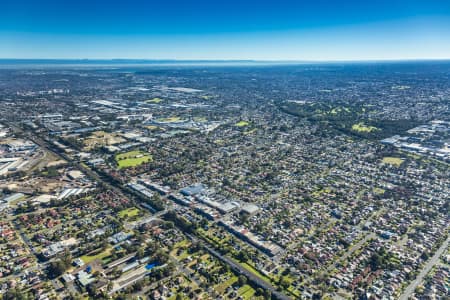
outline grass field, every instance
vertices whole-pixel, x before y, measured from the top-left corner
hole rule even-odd
[[[160,128],[157,126],[151,125],[146,126],[146,128],[150,130],[156,130]]]
[[[403,163],[403,159],[395,157],[384,157],[382,161],[382,163],[387,164],[393,165],[398,167],[399,166]]]
[[[379,129],[379,128],[372,126],[365,125],[364,123],[357,123],[352,125],[352,130],[354,131],[361,132],[365,132],[369,133],[374,131],[378,131]]]
[[[157,103],[155,104],[159,103],[163,101],[163,99],[157,98],[158,97],[144,101],[147,103]]]
[[[295,289],[295,287],[291,285],[287,290],[289,292],[297,299],[300,298],[301,294],[301,292]]]
[[[96,148],[102,146],[113,145],[124,142],[126,140],[118,135],[119,134],[114,133],[110,133],[103,131],[96,131],[92,133],[91,134],[91,135],[83,140],[84,147],[88,150]]]
[[[167,123],[171,123],[183,121],[180,117],[176,116],[171,116],[173,117],[161,118],[157,120],[158,122]]]
[[[177,253],[180,248],[184,249],[188,249],[191,244],[190,243],[188,240],[183,240],[173,245],[173,249],[170,253],[171,256],[175,258],[179,261],[181,261],[188,257],[189,255],[188,251],[186,250],[182,250],[182,252],[177,257]]]
[[[238,262],[238,263],[250,272],[259,277],[263,280],[270,283],[270,278],[269,278],[263,274],[262,274],[252,266],[247,263]]]
[[[237,281],[238,281],[238,277],[234,275],[229,278],[229,279],[224,282],[223,282],[216,286],[215,290],[220,294],[223,294],[228,287],[232,285]]]
[[[380,195],[384,194],[385,192],[385,190],[381,188],[375,187],[373,190],[374,193]]]
[[[111,248],[107,248],[107,249],[97,254],[90,256],[92,255],[84,255],[80,257],[83,261],[86,265],[87,264],[97,259],[101,260],[102,259],[108,257],[111,253]]]
[[[140,165],[144,163],[151,162],[152,160],[152,156],[148,154],[141,151],[131,151],[126,153],[118,154],[114,157],[116,161],[119,169],[130,167],[134,167]]]
[[[140,211],[138,208],[134,207],[130,208],[128,208],[121,211],[118,214],[119,217],[122,218],[126,216],[129,218],[130,218],[134,217],[138,215]]]
[[[239,121],[239,122],[235,124],[235,126],[240,127],[244,127],[249,125],[249,122],[245,121]]]
[[[239,289],[237,293],[238,293],[238,295],[244,299],[252,299],[253,295],[255,294],[255,290],[249,285],[246,284],[240,288]]]

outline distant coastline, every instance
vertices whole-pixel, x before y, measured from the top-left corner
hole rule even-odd
[[[194,60],[160,59],[24,59],[0,58],[0,68],[59,68],[75,67],[84,68],[109,68],[132,67],[197,67],[206,66],[210,67],[233,66],[278,66],[301,65],[319,65],[328,64],[332,65],[353,64],[399,64],[422,63],[450,63],[450,59],[413,59],[403,60],[399,59],[385,60],[331,60],[327,61],[301,60],[211,60]]]

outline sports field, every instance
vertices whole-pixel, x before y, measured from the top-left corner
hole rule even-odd
[[[141,151],[131,151],[124,153],[118,154],[114,157],[117,163],[119,169],[138,166],[144,163],[151,162],[153,157],[149,154]]]

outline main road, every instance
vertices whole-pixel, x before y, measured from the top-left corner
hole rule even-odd
[[[115,186],[105,180],[95,172],[80,163],[76,162],[66,154],[59,151],[60,150],[55,151],[53,146],[49,143],[38,136],[26,133],[20,128],[12,124],[7,124],[17,132],[25,136],[41,147],[42,149],[46,150],[67,161],[80,170],[84,172],[92,179],[106,187],[112,190],[121,192],[133,198],[135,198],[123,186]],[[276,299],[283,300],[289,300],[292,299],[282,293],[278,292],[276,288],[269,283],[247,270],[229,258],[219,253],[204,242],[205,249],[212,255],[230,266],[237,273],[245,275],[252,282],[258,286],[266,290],[269,290]],[[196,241],[199,239],[189,234],[187,234],[190,239]]]

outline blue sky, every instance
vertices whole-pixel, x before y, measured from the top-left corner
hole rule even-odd
[[[335,1],[329,0],[297,1],[233,0],[187,1],[169,0],[163,1],[141,0],[111,1],[97,0],[58,1],[42,0],[3,0],[0,4],[0,58],[105,58],[184,59],[250,59],[273,60],[345,60],[450,58],[450,0],[375,0],[367,1],[361,0]]]

